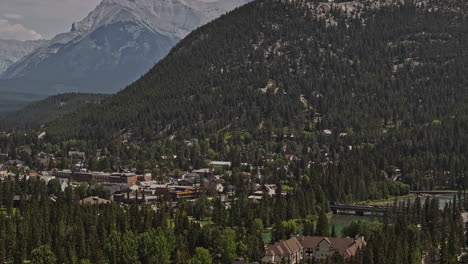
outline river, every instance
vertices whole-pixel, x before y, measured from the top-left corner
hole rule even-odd
[[[378,222],[380,220],[379,217],[370,215],[362,216],[353,215],[349,214],[336,214],[338,215],[333,214],[330,220],[330,232],[333,225],[338,236],[341,236],[341,232],[344,227],[350,224],[354,221],[374,222]],[[439,208],[442,209],[445,207],[445,204],[453,200],[453,194],[446,194],[440,195],[435,196],[439,199]],[[422,204],[425,200],[425,197],[421,197]],[[415,197],[409,199],[413,201],[417,198]],[[405,200],[407,199],[402,199]]]
[[[346,226],[350,224],[354,221],[375,222],[380,221],[379,217],[370,215],[363,216],[359,216],[352,214],[336,214],[338,215],[333,214],[331,217],[329,226],[330,228],[330,233],[333,226],[335,227],[335,231],[338,237],[342,235],[342,229]],[[446,206],[444,205],[452,200],[454,194],[446,194],[440,195],[435,196],[439,199],[439,208],[442,209]],[[271,229],[263,234],[264,240],[267,244],[271,242]],[[425,197],[421,197],[422,204],[425,200]],[[468,215],[464,214],[464,218],[468,219]],[[417,198],[415,197],[410,198],[413,201]],[[409,198],[404,198],[406,199],[401,199],[401,201],[408,199]]]

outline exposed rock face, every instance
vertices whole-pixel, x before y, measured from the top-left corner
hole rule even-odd
[[[1,75],[0,89],[45,94],[52,94],[66,92],[94,92],[113,93],[123,88],[150,69],[156,62],[166,55],[175,44],[194,29],[227,12],[243,4],[245,0],[105,0],[82,21],[73,24],[70,32],[57,35],[48,44],[32,53],[13,65]]]
[[[4,72],[10,66],[40,46],[45,45],[47,41],[43,40],[31,41],[5,40],[0,40],[0,74]]]

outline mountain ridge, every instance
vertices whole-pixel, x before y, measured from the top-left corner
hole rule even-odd
[[[22,58],[36,49],[37,48],[46,45],[47,41],[45,40],[29,41],[7,40],[0,39],[0,75],[9,67],[18,61]]]
[[[148,0],[137,0],[133,1],[117,0],[103,0],[99,6],[84,19],[79,22],[73,23],[71,31],[85,32],[96,28],[105,24],[111,24],[115,21],[136,20],[142,25],[161,34],[170,34],[180,38],[184,37],[193,30],[193,24],[201,25],[201,22],[192,23],[185,21],[191,16],[176,14],[176,11],[182,7],[188,10],[182,12],[196,12],[200,13],[201,20],[207,22],[217,17],[226,10],[230,10],[246,2],[245,0],[223,1],[216,0],[212,1],[202,0],[191,1],[177,0],[164,0],[160,1]],[[172,20],[168,18],[177,15],[177,18]],[[157,17],[157,19],[148,19],[153,17]],[[185,19],[181,18],[188,17]]]
[[[137,0],[133,1],[115,0],[104,0],[82,21],[74,23],[70,32],[58,34],[44,47],[35,51],[10,67],[1,76],[0,86],[3,90],[29,92],[41,92],[45,94],[50,94],[68,92],[93,92],[112,93],[117,91],[133,81],[143,74],[160,59],[167,54],[174,45],[184,36],[197,27],[226,12],[244,3],[244,0],[217,0],[213,1],[199,0],[193,1],[171,0]]]
[[[54,121],[66,115],[66,114],[75,112],[83,107],[101,103],[109,95],[97,94],[82,94],[70,93],[68,94],[62,94],[53,96],[34,102],[15,112],[7,114],[6,116],[0,119],[0,128],[4,130],[24,129],[31,128],[36,128],[47,123]]]
[[[355,1],[343,3],[326,3],[315,1],[299,1],[263,0],[248,4],[198,29],[183,40],[159,63],[143,77],[93,111],[100,113],[99,117],[87,111],[71,117],[63,123],[53,125],[51,130],[59,135],[66,131],[68,135],[75,123],[81,124],[82,131],[74,130],[74,136],[87,138],[91,129],[103,139],[111,131],[132,135],[137,139],[151,139],[163,137],[203,135],[228,128],[254,131],[261,128],[321,129],[352,130],[368,133],[386,126],[404,123],[424,123],[431,119],[445,118],[462,106],[455,99],[465,98],[459,83],[465,57],[463,24],[466,19],[466,4],[462,1],[444,1],[444,8],[437,9],[442,1]],[[444,82],[449,87],[445,95],[434,83]],[[426,74],[431,68],[441,72],[440,76]],[[355,4],[362,11],[353,13],[349,8]],[[401,23],[406,19],[415,24],[410,26]],[[431,82],[424,80],[418,75],[425,75]],[[430,98],[430,94],[437,94],[438,98]],[[282,12],[287,18],[280,18]]]

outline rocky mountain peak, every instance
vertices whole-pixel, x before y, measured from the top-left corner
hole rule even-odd
[[[7,69],[0,78],[8,81],[7,89],[19,90],[32,88],[31,81],[35,83],[33,92],[50,94],[68,92],[95,92],[114,92],[123,88],[147,71],[159,60],[165,56],[176,43],[196,28],[247,2],[246,0],[103,0],[89,15],[82,20],[72,24],[70,32],[59,34],[52,39],[48,44],[29,55]],[[37,80],[41,81],[42,85],[37,84]],[[2,85],[0,81],[0,90]]]

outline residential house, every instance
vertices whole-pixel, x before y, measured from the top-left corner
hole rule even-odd
[[[285,263],[290,264],[294,264],[312,261],[322,262],[335,254],[339,254],[346,260],[353,256],[361,249],[367,245],[367,243],[362,236],[354,238],[347,237],[343,238],[327,237],[296,236],[287,240],[283,240],[267,247],[265,255],[261,263],[270,264]]]
[[[219,175],[215,175],[208,178],[204,178],[203,181],[203,188],[211,195],[221,193],[224,191],[224,187],[225,181]]]
[[[86,156],[85,152],[73,151],[69,151],[68,154],[71,159],[72,163],[75,164],[76,167],[81,168],[84,166],[84,162],[86,158]]]
[[[35,179],[39,178],[39,174],[36,172],[29,172],[28,174],[27,172],[26,179]]]
[[[229,169],[232,165],[232,163],[227,161],[211,161],[209,165],[212,166],[214,167],[212,168],[223,169]]]
[[[304,258],[304,248],[299,241],[298,237],[292,237],[292,238],[278,242],[271,246],[267,247],[265,256],[262,260],[262,263],[283,263],[294,264],[302,262]]]
[[[261,200],[263,196],[264,193],[271,197],[275,195],[276,194],[277,186],[274,184],[266,184],[259,187],[259,188],[248,197],[248,199],[253,200]]]
[[[44,166],[49,166],[50,161],[55,159],[53,155],[48,155],[48,154],[44,152],[41,152],[37,154],[37,157],[40,164]]]
[[[45,138],[47,134],[46,133],[46,132],[41,132],[38,136],[37,138],[40,140],[46,139]]]
[[[91,197],[85,198],[81,200],[80,201],[81,204],[91,205],[95,205],[108,204],[112,203],[112,201],[100,198],[96,196]]]

